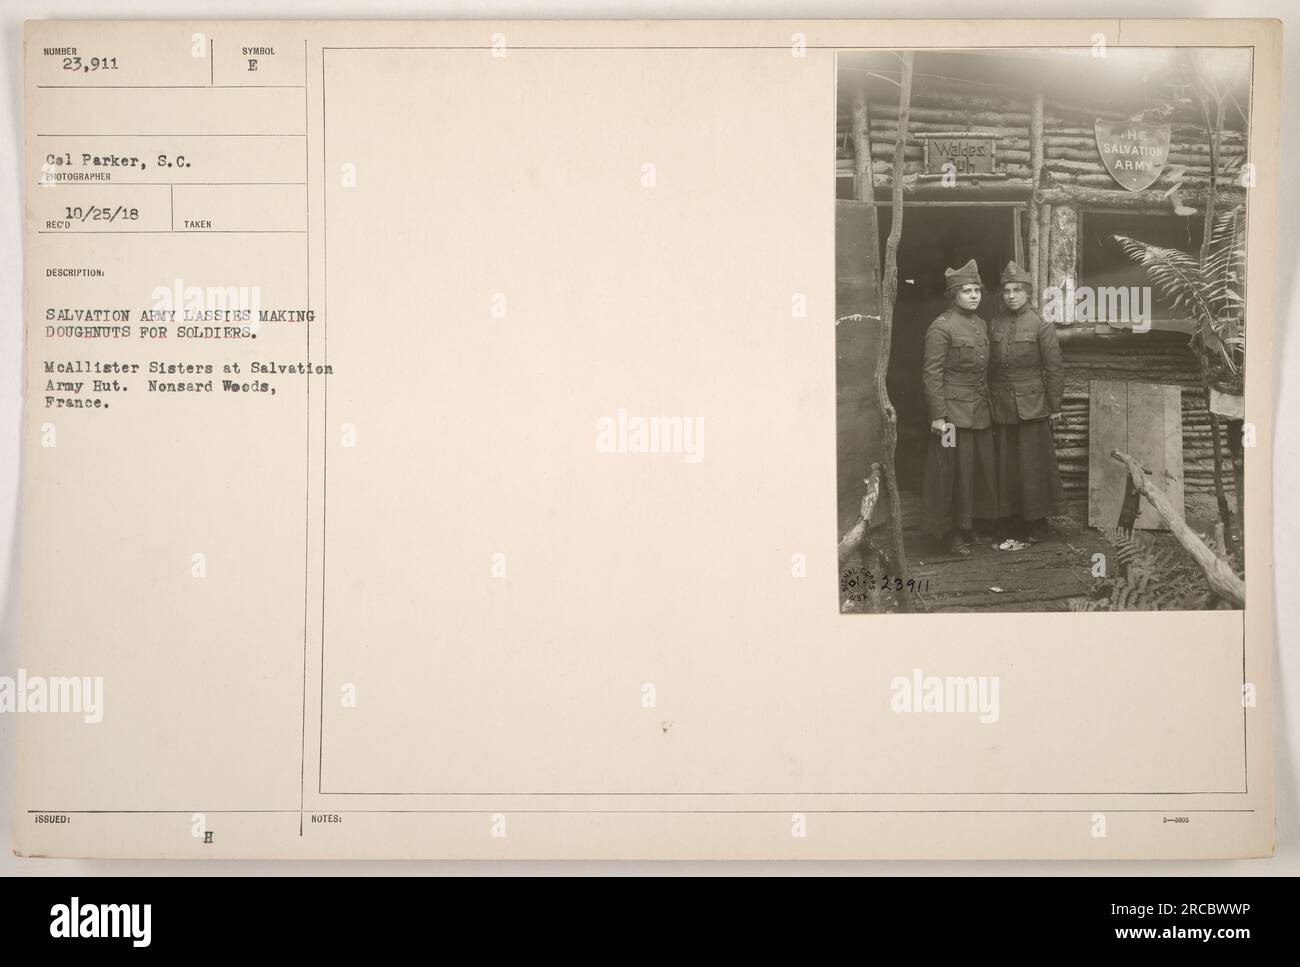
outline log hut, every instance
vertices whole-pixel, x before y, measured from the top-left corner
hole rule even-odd
[[[899,422],[894,468],[906,508],[921,488],[928,418],[920,385],[922,343],[927,324],[943,310],[943,269],[976,258],[987,292],[980,312],[989,320],[1000,308],[998,273],[1013,258],[1034,278],[1036,306],[1047,319],[1048,300],[1064,293],[1052,309],[1066,363],[1064,417],[1055,432],[1061,475],[1073,516],[1092,525],[1114,527],[1114,521],[1087,520],[1089,497],[1096,505],[1099,476],[1111,490],[1123,491],[1123,472],[1109,456],[1112,446],[1135,448],[1123,438],[1129,409],[1143,432],[1179,440],[1163,475],[1189,519],[1215,517],[1214,461],[1206,387],[1190,338],[1196,325],[1161,297],[1144,270],[1127,257],[1114,237],[1126,236],[1196,254],[1201,245],[1212,154],[1218,211],[1244,202],[1242,175],[1247,149],[1250,60],[1231,65],[1240,77],[1212,150],[1203,113],[1181,91],[1177,50],[1110,49],[1104,57],[1087,50],[914,51],[901,168],[895,168],[900,131],[900,57],[890,52],[843,53],[838,57],[836,154],[837,366],[840,533],[852,526],[872,464],[880,460],[884,433],[882,400],[872,376],[880,356],[881,272],[897,171],[902,172],[903,223],[886,386]],[[1138,141],[1130,126],[1168,138],[1167,155],[1149,151],[1156,174],[1152,183],[1131,191],[1102,156],[1118,140]],[[1149,294],[1151,301],[1080,313],[1072,312],[1074,292],[1100,288]],[[1093,427],[1100,388],[1108,387],[1119,426]],[[1232,464],[1225,432],[1220,439],[1224,486],[1232,493]],[[1164,404],[1163,417],[1150,406],[1156,397]],[[1162,527],[1154,513],[1143,526]]]

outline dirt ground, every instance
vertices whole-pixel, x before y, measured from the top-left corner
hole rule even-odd
[[[1104,554],[1112,574],[1118,565],[1117,551],[1098,530],[1086,526],[1087,508],[1083,503],[1071,503],[1068,515],[1050,519],[1055,534],[1047,540],[1016,550],[999,550],[994,535],[979,535],[968,557],[957,556],[935,545],[921,530],[919,495],[903,493],[904,538],[920,610],[932,613],[978,611],[1001,612],[1070,611],[1070,599],[1089,596],[1098,586],[1093,574],[1094,553]],[[1152,548],[1169,548],[1170,556],[1178,560],[1180,572],[1194,579],[1198,570],[1170,534],[1163,532],[1147,532]],[[1188,522],[1199,534],[1213,533],[1213,520],[1189,518]],[[890,607],[901,603],[896,598],[886,604]]]

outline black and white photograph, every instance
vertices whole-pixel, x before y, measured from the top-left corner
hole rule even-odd
[[[193,0],[80,0],[8,0],[0,56],[11,94],[0,105],[4,190],[0,344],[0,590],[0,876],[28,878],[6,924],[17,950],[235,950],[320,906],[310,889],[277,900],[272,876],[329,877],[364,947],[409,934],[376,876],[885,876],[929,882],[887,894],[883,923],[924,927],[939,905],[958,912],[939,943],[997,934],[1008,951],[1066,937],[1073,949],[1266,941],[1285,905],[1254,885],[1299,870],[1300,663],[1287,645],[1300,608],[1289,482],[1300,472],[1300,446],[1287,431],[1296,407],[1300,184],[1286,160],[1300,152],[1300,38],[1278,0],[1168,10],[1143,0],[1038,9],[946,3],[685,5],[315,0],[228,6]],[[1026,881],[946,896],[932,882],[970,876]],[[339,950],[338,931],[305,928],[292,945]]]
[[[839,52],[836,68],[836,364],[840,606],[842,613],[1209,610],[1244,608],[1243,448],[1254,445],[1253,428],[1244,418],[1247,194],[1256,174],[1249,160],[1252,57],[1249,48],[1115,48],[1097,34],[1092,47]]]

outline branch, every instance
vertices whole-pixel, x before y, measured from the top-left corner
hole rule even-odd
[[[1242,580],[1225,561],[1216,555],[1186,523],[1182,517],[1174,510],[1165,494],[1147,479],[1142,467],[1132,456],[1112,449],[1111,456],[1125,465],[1129,473],[1133,488],[1146,497],[1175,537],[1202,570],[1213,593],[1238,608],[1245,607],[1245,586]]]
[[[867,533],[870,518],[873,513],[880,494],[881,470],[879,463],[873,463],[871,476],[866,480],[866,491],[862,499],[859,519],[840,541],[838,555],[840,566],[855,552],[862,543]]]
[[[899,97],[893,171],[891,182],[891,226],[887,241],[881,285],[881,333],[875,375],[875,383],[883,418],[883,436],[884,478],[892,521],[893,563],[899,574],[909,574],[909,569],[903,535],[901,502],[894,463],[898,440],[897,414],[889,395],[887,385],[888,364],[891,355],[898,282],[898,262],[897,255],[903,229],[905,150],[908,135],[914,63],[913,52],[907,51],[900,54],[903,67]]]

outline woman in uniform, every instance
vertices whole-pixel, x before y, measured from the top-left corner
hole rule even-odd
[[[961,268],[944,270],[949,308],[930,324],[926,334],[922,382],[932,423],[927,455],[923,493],[924,529],[952,553],[968,556],[974,518],[996,518],[997,503],[994,454],[987,380],[989,342],[986,322],[976,313],[983,294],[977,265],[973,259]]]
[[[1003,519],[1010,535],[1035,542],[1050,535],[1046,517],[1062,512],[1063,494],[1057,463],[1053,429],[1060,416],[1064,385],[1063,361],[1054,325],[1043,320],[1029,305],[1030,276],[1014,262],[1010,262],[1001,275],[1004,310],[995,317],[990,328],[992,347],[989,375],[997,472],[998,517]]]

